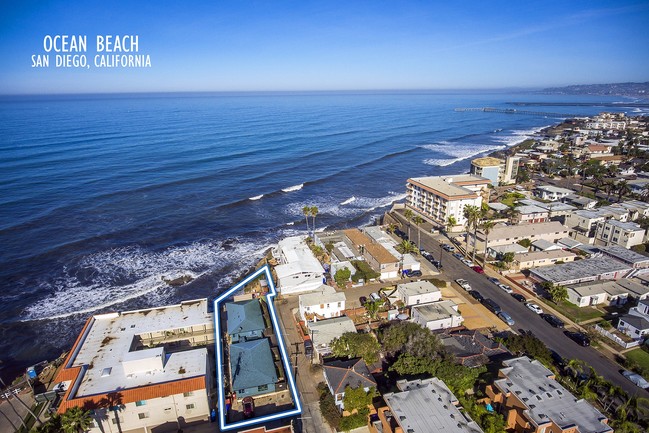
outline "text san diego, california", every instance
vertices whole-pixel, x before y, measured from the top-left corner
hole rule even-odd
[[[151,60],[150,55],[140,53],[139,35],[96,35],[94,42],[94,52],[88,53],[88,35],[46,35],[43,39],[43,49],[46,54],[35,54],[31,55],[31,68],[47,68],[51,65],[58,68],[89,68],[93,67],[100,68],[146,68],[151,67]]]

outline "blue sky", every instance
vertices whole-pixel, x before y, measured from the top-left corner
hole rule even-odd
[[[463,89],[548,86],[649,80],[649,3],[645,1],[382,1],[141,1],[90,2],[34,1],[2,1],[0,19],[0,94],[179,91],[431,89]],[[88,59],[92,63],[96,34],[138,34],[140,54],[150,54],[151,69],[55,69],[52,55],[50,68],[31,68],[31,54],[44,54],[43,37],[49,34],[88,35]]]

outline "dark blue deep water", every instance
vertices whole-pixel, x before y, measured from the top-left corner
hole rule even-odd
[[[213,295],[227,287],[279,238],[305,231],[301,208],[306,204],[318,206],[317,228],[368,224],[394,201],[403,199],[407,177],[467,172],[470,158],[519,142],[540,128],[558,122],[558,118],[452,111],[457,107],[508,107],[507,101],[589,101],[585,98],[495,93],[491,94],[388,93],[378,94],[254,94],[7,97],[0,99],[0,354],[6,376],[39,359],[51,359],[70,346],[88,315],[98,312],[146,307]],[[186,287],[168,288],[160,278],[190,272],[197,279]],[[594,114],[604,109],[596,107],[541,107],[541,111]]]

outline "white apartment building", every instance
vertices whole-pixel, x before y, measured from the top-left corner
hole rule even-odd
[[[488,200],[488,192],[487,187],[490,183],[489,179],[483,177],[471,175],[455,175],[447,176],[412,178],[407,180],[407,204],[433,222],[445,227],[450,216],[454,217],[458,227],[464,226],[466,222],[463,212],[466,205],[481,206],[483,199]]]
[[[543,200],[554,201],[558,201],[569,195],[575,192],[571,190],[550,185],[541,185],[543,186],[538,186],[533,190],[533,194],[537,197]]]
[[[624,222],[612,219],[603,221],[597,223],[595,234],[595,245],[601,245],[605,246],[614,245],[618,245],[628,249],[635,245],[643,243],[645,234],[645,230],[641,228],[638,224],[631,222]]]
[[[492,157],[485,157],[473,159],[471,162],[471,166],[470,173],[473,175],[488,178],[493,186],[503,185],[507,185],[515,183],[520,161],[520,157],[513,156],[509,156],[504,160]]]
[[[441,300],[442,295],[440,289],[430,282],[425,280],[417,281],[398,285],[394,295],[390,299],[391,302],[396,301],[401,301],[405,306],[409,306],[429,303]]]
[[[173,425],[180,429],[190,422],[209,419],[211,408],[215,406],[213,391],[213,359],[208,358],[207,344],[214,344],[214,315],[208,312],[207,298],[169,306],[118,313],[99,314],[89,318],[55,379],[66,390],[58,410],[61,414],[73,407],[93,408],[94,425],[88,430],[93,433],[115,433],[123,431],[148,431],[164,424]]]
[[[486,248],[492,248],[516,243],[524,239],[528,239],[533,242],[542,239],[553,243],[569,235],[569,229],[565,226],[558,222],[552,221],[533,224],[507,225],[497,225],[492,228],[487,238],[481,230],[478,229],[476,247],[478,252],[484,252]],[[473,235],[471,232],[468,237],[469,244],[473,247]],[[485,239],[488,243],[487,247],[485,244]]]

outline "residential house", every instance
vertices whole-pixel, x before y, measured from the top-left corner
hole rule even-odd
[[[345,236],[355,249],[359,251],[362,256],[375,271],[380,273],[380,278],[385,279],[394,278],[398,277],[400,265],[399,259],[386,250],[381,244],[373,240],[356,228],[344,230],[343,232]]]
[[[649,299],[645,299],[638,302],[638,305],[630,309],[628,314],[621,317],[618,322],[617,329],[634,339],[641,339],[649,335]]]
[[[272,251],[272,255],[280,263],[274,269],[278,283],[278,289],[281,293],[286,294],[304,292],[316,289],[325,281],[325,271],[306,243],[306,236],[295,236],[282,239]]]
[[[649,256],[644,255],[618,245],[612,245],[607,247],[599,246],[598,251],[604,256],[611,257],[636,269],[640,269],[649,268]]]
[[[353,321],[349,317],[343,316],[315,322],[308,322],[307,325],[311,337],[312,343],[319,356],[323,358],[331,355],[331,350],[330,345],[333,340],[341,337],[344,333],[351,332],[356,333],[357,331]]]
[[[584,209],[595,209],[598,202],[594,199],[582,196],[575,194],[569,194],[562,199],[562,202],[572,205],[576,206],[577,208]]]
[[[435,377],[427,379],[421,379],[410,381],[404,380],[396,381],[399,392],[387,393],[382,396],[387,406],[378,409],[378,416],[379,420],[375,422],[375,429],[384,433],[406,433],[427,432],[462,433],[484,433],[476,422],[471,419],[466,411],[461,410],[458,400],[444,382]]]
[[[94,424],[88,429],[92,433],[116,433],[120,431],[142,431],[164,425],[184,427],[186,423],[209,420],[211,408],[217,403],[213,400],[215,385],[209,367],[214,361],[208,355],[207,346],[214,344],[214,315],[209,312],[207,298],[168,306],[117,313],[98,314],[89,318],[58,372],[55,381],[62,384],[65,389],[57,412],[61,414],[74,407],[90,409]],[[114,412],[110,410],[118,398],[121,410]],[[174,344],[174,351],[165,350],[165,344]]]
[[[350,272],[350,276],[347,281],[349,282],[356,273],[356,269],[351,262],[344,260],[346,261],[339,261],[337,262],[333,261],[330,265],[330,274],[332,279],[334,279],[337,272],[342,269],[348,269]]]
[[[430,282],[422,279],[421,281],[399,284],[390,299],[393,302],[399,301],[403,303],[404,306],[409,306],[429,303],[441,300],[441,293],[440,289]]]
[[[229,302],[225,304],[225,309],[227,316],[227,332],[232,342],[234,343],[262,338],[265,327],[266,328],[259,298],[235,302]]]
[[[453,354],[456,360],[462,365],[469,367],[476,367],[487,364],[492,360],[499,359],[504,356],[510,355],[510,352],[500,343],[490,339],[483,334],[475,330],[462,329],[464,330],[454,330],[445,332],[439,336],[441,342],[447,351]]]
[[[464,215],[464,209],[466,205],[481,206],[484,198],[487,202],[489,192],[487,188],[491,181],[483,177],[471,175],[455,175],[447,176],[412,178],[407,180],[407,205],[435,224],[446,228],[450,216],[456,220],[456,227],[463,227],[467,221]]]
[[[327,385],[331,393],[334,397],[335,404],[342,410],[344,410],[344,399],[345,391],[347,387],[354,389],[361,387],[367,392],[372,388],[376,388],[377,384],[375,379],[371,374],[365,362],[360,358],[330,361],[323,364],[323,374]]]
[[[567,287],[568,297],[568,301],[579,307],[599,305],[623,305],[627,302],[630,290],[624,286],[621,282],[631,280],[621,279],[617,281],[613,280],[605,280],[586,282],[573,285]]]
[[[230,345],[229,352],[231,383],[232,390],[236,393],[237,400],[248,396],[255,396],[274,392],[279,379],[276,368],[281,368],[279,361],[276,363],[271,350],[269,339],[264,338],[256,340],[247,341]]]
[[[606,246],[613,245],[618,245],[627,249],[633,246],[643,243],[645,235],[645,229],[641,228],[640,225],[632,222],[624,222],[612,219],[604,221],[597,222],[595,236],[595,245],[602,245]]]
[[[487,395],[498,412],[504,415],[507,429],[513,431],[541,433],[545,432],[564,433],[586,432],[593,433],[612,433],[613,429],[608,424],[608,418],[584,399],[577,399],[555,379],[555,374],[537,360],[530,360],[527,356],[503,361],[504,368],[499,371],[498,378],[485,389]]]
[[[332,286],[322,285],[315,292],[299,295],[299,314],[303,321],[314,321],[327,319],[343,315],[346,305],[346,296],[344,292],[337,292]]]
[[[450,300],[444,300],[431,303],[416,305],[412,307],[411,311],[412,321],[431,330],[447,329],[460,326],[464,320],[458,309],[458,305]]]
[[[607,219],[607,215],[596,210],[587,210],[583,209],[575,211],[566,217],[565,224],[568,227],[573,231],[575,240],[587,244],[593,244],[597,225],[597,223],[605,221]]]
[[[412,271],[421,270],[421,265],[414,255],[409,253],[404,254],[400,253],[397,249],[398,244],[393,237],[388,235],[380,226],[369,226],[364,228],[363,227],[363,232],[373,240],[382,246],[391,254],[400,261],[402,270],[408,270]],[[413,238],[416,231],[417,230],[413,230]]]
[[[513,244],[508,244],[496,246],[490,246],[487,252],[488,256],[499,260],[507,253],[512,253],[517,254],[524,253],[528,252],[529,249],[517,243],[511,243]]]
[[[534,188],[533,193],[535,196],[543,200],[552,201],[558,201],[571,194],[575,192],[571,190],[550,185],[542,185]]]
[[[530,252],[548,251],[561,250],[562,247],[553,242],[548,241],[544,239],[539,239],[534,241],[531,245]]]

